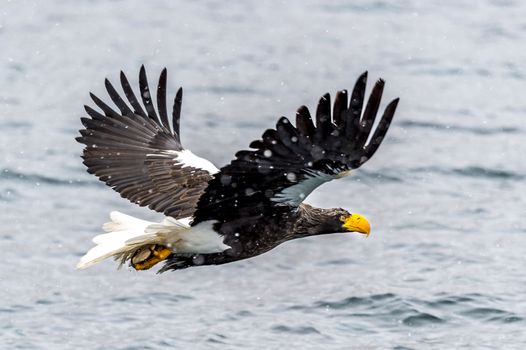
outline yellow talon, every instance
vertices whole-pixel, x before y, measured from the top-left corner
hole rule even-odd
[[[169,248],[161,245],[150,245],[152,246],[142,248],[135,253],[131,259],[131,266],[137,270],[145,270],[149,269],[161,261],[165,260],[172,252]]]

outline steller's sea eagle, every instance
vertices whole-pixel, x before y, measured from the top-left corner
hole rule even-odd
[[[364,217],[340,208],[330,209],[316,208],[302,202],[312,191],[323,183],[346,176],[370,159],[384,139],[398,104],[398,98],[389,103],[377,125],[373,128],[384,86],[384,80],[377,81],[363,110],[367,76],[367,71],[359,77],[350,96],[345,89],[336,94],[331,116],[331,101],[328,93],[319,99],[314,122],[306,106],[297,109],[295,126],[286,116],[279,119],[275,128],[266,130],[260,139],[250,143],[251,150],[238,151],[230,163],[219,169],[209,161],[197,156],[182,146],[180,138],[180,117],[182,101],[182,87],[177,92],[174,100],[171,125],[168,116],[166,98],[167,69],[161,72],[155,96],[149,88],[145,71],[142,65],[139,76],[140,101],[136,96],[126,76],[121,71],[120,78],[124,99],[106,78],[105,87],[118,112],[93,94],[91,98],[100,111],[84,106],[89,117],[81,118],[83,126],[77,141],[85,145],[82,157],[88,171],[132,202],[164,214],[163,222],[149,222],[117,212],[110,213],[111,220],[102,227],[107,233],[96,236],[93,240],[96,246],[80,259],[77,268],[89,267],[109,257],[114,257],[122,265],[128,261],[137,270],[148,269],[163,260],[164,265],[159,272],[196,266],[227,263],[256,256],[272,249],[288,240],[316,235],[344,232],[370,233],[370,225]]]

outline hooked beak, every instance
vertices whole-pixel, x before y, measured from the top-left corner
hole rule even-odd
[[[370,225],[367,219],[361,215],[357,214],[352,214],[342,218],[343,223],[342,226],[347,230],[353,232],[358,232],[369,236],[371,229]]]

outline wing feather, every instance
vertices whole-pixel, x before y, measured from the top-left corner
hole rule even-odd
[[[121,70],[120,74],[120,78],[121,84],[126,97],[130,103],[134,110],[134,114],[141,116],[144,118],[147,118],[147,116],[139,102],[136,97],[127,78],[123,72]]]
[[[301,106],[296,113],[296,126],[298,130],[301,135],[307,138],[312,138],[314,134],[315,128],[312,118],[308,109],[306,106]]]
[[[346,113],[345,124],[345,133],[347,137],[355,137],[358,131],[360,119],[362,112],[368,73],[366,71],[358,78],[353,89],[349,103],[348,113]]]
[[[380,104],[384,86],[384,81],[380,78],[375,84],[372,91],[367,103],[366,107],[359,125],[358,132],[356,138],[358,144],[364,145],[369,135],[374,123]]]
[[[345,121],[343,114],[343,112],[347,110],[348,101],[347,90],[344,90],[337,92],[335,99],[333,110],[333,123],[339,127],[343,127],[342,126]]]
[[[176,137],[179,142],[180,142],[180,135],[179,131],[180,127],[180,116],[182,104],[183,90],[181,86],[178,90],[174,99],[173,109],[172,116],[172,124],[174,132],[174,135],[178,135]]]
[[[168,116],[166,102],[166,92],[167,74],[167,70],[168,69],[164,68],[161,73],[159,79],[157,90],[157,106],[159,113],[161,123],[165,128],[170,129],[170,126],[168,120]],[[177,134],[180,132],[177,130]]]
[[[119,109],[121,113],[121,115],[126,116],[133,114],[133,112],[124,101],[120,96],[111,83],[108,79],[105,79],[105,86],[108,93],[110,97],[115,104]]]
[[[149,118],[155,121],[157,121],[158,118],[153,105],[152,100],[145,69],[143,64],[140,69],[139,78],[139,84],[141,95],[142,100]]]
[[[382,118],[379,123],[373,135],[370,140],[369,144],[365,148],[365,154],[367,159],[371,158],[378,148],[383,140],[390,125],[394,116],[399,100],[399,98],[397,98],[390,102],[386,108]]]
[[[111,117],[116,117],[120,115],[117,113],[110,107],[101,100],[96,96],[92,93],[90,93],[90,96],[96,105],[104,112],[106,116]]]
[[[101,113],[88,106],[84,106],[88,117],[82,117],[81,121],[85,128],[81,130],[77,141],[86,145],[82,157],[89,173],[93,173],[100,179],[130,201],[176,218],[182,218],[192,216],[199,198],[215,170],[211,163],[196,156],[181,146],[179,135],[179,122],[182,100],[182,90],[178,89],[173,108],[173,129],[169,126],[166,104],[166,87],[167,73],[165,68],[161,73],[157,87],[157,112],[155,109],[144,66],[142,66],[139,75],[139,84],[142,106],[133,91],[124,73],[120,74],[121,85],[128,103],[122,98],[107,78],[104,84],[111,99],[118,108],[118,113],[95,95],[89,94]],[[192,163],[186,164],[189,159]]]
[[[316,114],[316,124],[315,143],[323,143],[329,136],[333,130],[333,125],[331,121],[331,115],[330,111],[331,101],[330,94],[326,92],[320,99],[317,107]]]
[[[296,208],[316,188],[323,183],[342,176],[352,169],[358,168],[374,154],[385,136],[393,117],[398,103],[397,99],[388,104],[380,121],[373,133],[373,125],[379,108],[384,85],[383,80],[379,80],[373,88],[362,117],[367,75],[367,71],[358,78],[349,101],[346,90],[337,93],[331,115],[330,95],[326,94],[320,99],[316,113],[316,126],[313,122],[307,107],[301,106],[296,113],[296,127],[285,117],[279,118],[275,129],[267,129],[260,139],[249,144],[253,150],[244,150],[237,152],[233,161],[221,169],[210,182],[199,200],[193,224],[208,220],[215,220],[225,222],[237,219],[243,216],[272,215],[278,207]]]

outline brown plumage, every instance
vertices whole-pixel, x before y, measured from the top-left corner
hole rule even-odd
[[[243,218],[225,223],[216,225],[215,229],[225,237],[225,244],[229,245],[231,248],[223,252],[210,254],[175,254],[170,257],[159,272],[163,272],[168,270],[185,268],[193,266],[210,265],[217,265],[245,259],[263,254],[270,250],[287,241],[305,237],[342,232],[342,217],[352,215],[346,210],[339,208],[328,209],[316,208],[306,204],[301,204],[296,211],[279,210],[272,216],[260,216],[256,218]],[[250,234],[235,234],[240,232],[250,232]]]
[[[124,73],[120,76],[126,102],[107,79],[105,83],[109,96],[120,111],[116,111],[95,96],[90,95],[103,114],[87,106],[86,111],[91,118],[81,118],[85,128],[77,140],[86,145],[82,158],[89,171],[130,201],[165,214],[168,218],[162,223],[147,223],[116,213],[105,227],[110,232],[97,240],[97,246],[84,257],[79,266],[86,267],[109,256],[130,260],[137,269],[148,268],[159,261],[165,260],[163,271],[198,265],[221,264],[259,255],[286,241],[308,236],[351,231],[369,234],[370,227],[365,218],[341,209],[319,209],[302,202],[320,184],[348,175],[350,170],[359,168],[372,157],[385,137],[398,103],[398,98],[388,104],[381,118],[374,127],[385,83],[380,79],[375,84],[364,108],[367,72],[359,77],[349,99],[347,90],[338,91],[331,112],[331,96],[325,93],[318,103],[314,120],[304,105],[296,111],[295,126],[286,116],[279,119],[275,128],[266,130],[260,139],[250,143],[251,150],[238,151],[231,162],[220,169],[183,148],[179,134],[182,99],[182,88],[176,93],[170,125],[166,105],[166,68],[162,71],[154,100],[148,85],[145,69],[141,67],[139,78],[141,105]],[[141,227],[134,232],[133,223]]]

